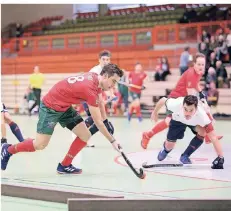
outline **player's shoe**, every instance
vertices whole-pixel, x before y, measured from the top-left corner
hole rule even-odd
[[[1,154],[1,169],[4,170],[6,169],[8,163],[10,158],[10,157],[13,155],[8,152],[9,145],[10,146],[12,145],[6,143],[2,145]]]
[[[165,159],[167,156],[168,154],[164,149],[160,151],[157,158],[158,158],[159,161],[161,161]]]
[[[60,163],[59,162],[57,169],[57,173],[62,174],[80,174],[82,173],[82,169],[75,168],[71,163],[69,166],[64,166]]]
[[[127,117],[129,122],[131,121],[132,114],[128,113]]]
[[[207,137],[209,136],[205,136],[205,142],[206,144],[210,144],[211,142],[211,140]],[[223,137],[224,136],[217,136],[218,140],[221,140]]]
[[[212,164],[211,168],[214,169],[224,169],[223,165],[224,163],[224,157],[217,157],[212,163]]]
[[[143,118],[142,117],[138,117],[138,121],[141,122],[142,122]]]
[[[147,149],[147,147],[149,143],[150,139],[147,133],[148,132],[144,132],[142,135],[141,145],[143,149]]]
[[[95,146],[94,144],[87,143],[86,147],[90,147],[88,148],[92,147],[96,147]]]
[[[7,143],[7,139],[6,138],[2,138],[1,141],[1,145],[6,144]]]
[[[191,160],[190,159],[187,155],[182,154],[180,158],[180,161],[184,164],[192,164]]]

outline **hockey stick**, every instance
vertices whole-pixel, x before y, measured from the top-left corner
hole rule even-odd
[[[139,170],[138,172],[136,169],[135,169],[130,161],[122,150],[121,146],[120,148],[119,146],[120,152],[121,154],[127,164],[133,172],[138,178],[143,179],[147,176],[146,175],[141,167]]]
[[[140,86],[133,84],[128,83],[126,82],[120,81],[117,83],[124,85],[128,87],[131,87],[143,90],[147,88],[144,86]]]
[[[150,164],[148,165],[147,163],[143,163],[142,166],[142,167],[147,169],[148,168],[154,168],[169,167],[211,167],[211,164],[184,164],[180,163],[174,164],[163,164],[165,163],[159,164]]]

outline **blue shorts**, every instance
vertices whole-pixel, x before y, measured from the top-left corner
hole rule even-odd
[[[141,97],[141,93],[137,93],[130,91],[129,93],[133,100],[140,99]]]
[[[187,127],[189,127],[194,134],[197,134],[195,130],[195,126],[190,126],[175,120],[171,119],[168,132],[167,135],[167,137],[168,141],[175,142],[176,142],[177,139],[183,139],[184,137],[184,133]]]

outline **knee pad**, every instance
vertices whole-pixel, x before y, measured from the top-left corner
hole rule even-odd
[[[89,116],[86,120],[85,118],[85,123],[88,129],[92,124],[93,126],[94,122],[91,116]]]
[[[88,116],[91,116],[88,105],[86,105],[88,104],[84,102],[83,105],[84,109]]]

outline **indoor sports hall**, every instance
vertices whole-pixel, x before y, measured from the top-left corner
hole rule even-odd
[[[41,5],[23,5],[5,4],[0,6],[2,11],[1,94],[1,146],[21,144],[29,138],[36,139],[36,130],[40,112],[39,105],[43,98],[56,83],[71,77],[78,77],[89,71],[95,66],[100,64],[102,56],[99,52],[106,51],[111,62],[119,66],[125,74],[119,83],[105,94],[104,99],[107,118],[114,127],[113,137],[119,142],[122,148],[121,152],[116,151],[108,140],[99,132],[92,136],[87,144],[72,161],[73,166],[83,169],[81,174],[57,173],[57,166],[62,161],[76,137],[71,131],[57,124],[48,146],[43,150],[39,150],[34,153],[20,153],[11,157],[6,169],[1,171],[1,207],[3,211],[23,211],[32,210],[36,211],[121,210],[231,210],[231,144],[231,89],[231,5],[209,4],[119,5],[113,4],[87,5]],[[224,169],[212,169],[211,167],[217,155],[212,143],[203,143],[190,157],[192,164],[182,164],[180,157],[195,135],[188,127],[183,138],[178,140],[174,149],[169,153],[164,161],[158,161],[157,157],[167,137],[168,128],[160,131],[151,138],[146,150],[141,145],[144,132],[149,131],[166,117],[167,111],[164,105],[160,109],[157,123],[151,119],[152,112],[162,97],[167,98],[185,72],[194,67],[194,56],[199,52],[204,55],[206,60],[205,71],[198,84],[205,94],[213,120],[214,129],[217,136],[223,136],[220,140],[224,157]],[[130,74],[138,69],[138,65],[145,77],[141,84],[131,80]],[[81,102],[71,105],[86,121],[88,117]],[[131,109],[136,100],[131,93],[135,89],[139,89],[141,94],[138,105]],[[39,85],[35,87],[32,78],[37,74],[41,78]],[[18,17],[16,10],[25,13]],[[24,140],[18,141],[21,133]],[[48,127],[52,127],[54,122],[50,122]],[[188,62],[182,61],[188,56]],[[3,160],[4,151],[0,154]],[[139,175],[140,169],[144,174]],[[37,14],[38,9],[42,14]],[[6,13],[15,14],[11,16]]]

